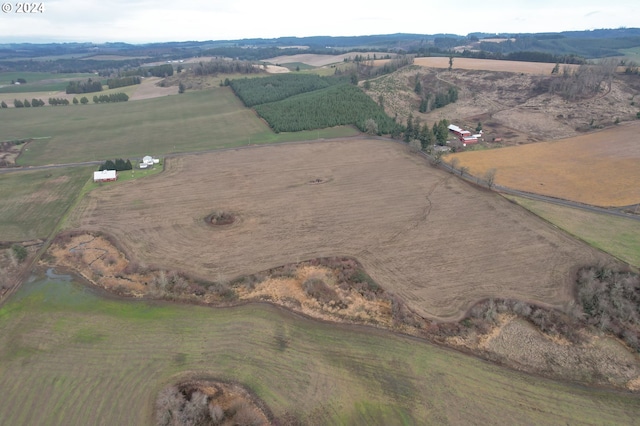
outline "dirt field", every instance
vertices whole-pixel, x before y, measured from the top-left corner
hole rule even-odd
[[[331,256],[350,256],[359,260],[373,279],[388,290],[402,296],[416,311],[431,318],[456,319],[477,299],[495,296],[533,300],[557,306],[569,300],[570,271],[576,266],[595,263],[602,254],[570,238],[494,193],[478,191],[451,175],[431,168],[422,157],[409,153],[403,145],[366,140],[264,147],[169,159],[165,173],[146,180],[102,188],[89,194],[75,212],[69,226],[107,232],[117,238],[139,263],[188,271],[203,278],[227,279],[306,259]],[[231,212],[239,219],[228,227],[209,227],[203,220],[215,210]]]
[[[550,63],[544,63],[482,59],[466,58],[460,58],[456,57],[453,61],[453,69],[473,70],[494,71],[533,74],[550,74],[555,65]],[[414,64],[419,66],[449,69],[449,57],[421,57],[414,59]]]
[[[274,64],[279,64],[294,63],[298,62],[307,64],[312,66],[321,67],[337,63],[342,63],[344,59],[351,58],[357,55],[361,55],[373,57],[374,55],[379,56],[383,55],[379,52],[352,52],[339,55],[304,54],[290,55],[284,55],[268,59],[265,61]]]
[[[493,168],[497,170],[495,182],[500,185],[522,190],[599,206],[626,206],[640,203],[640,145],[637,141],[637,135],[640,130],[640,122],[633,122],[598,132],[557,141],[532,144],[501,149],[458,153],[447,157],[447,162],[452,158],[458,158],[460,167],[467,166],[472,174],[482,176],[486,170]]]
[[[130,100],[136,100],[154,98],[158,97],[178,94],[178,86],[165,87],[161,87],[156,84],[163,79],[156,77],[151,77],[143,80],[143,82],[139,85],[135,86],[135,90],[130,96]]]

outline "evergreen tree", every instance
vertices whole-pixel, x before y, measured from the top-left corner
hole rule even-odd
[[[16,108],[20,108],[24,107],[24,106],[23,102],[17,99],[14,99],[14,107]]]
[[[438,143],[440,145],[444,146],[446,143],[449,131],[448,130],[449,123],[446,119],[442,119],[439,123],[434,123],[434,128],[433,132]]]
[[[420,80],[418,78],[414,87],[414,92],[419,95],[423,94],[422,93],[422,85]]]
[[[77,105],[79,102],[77,98],[75,96],[73,99],[73,104]]]
[[[8,108],[8,106],[5,101],[1,101],[3,102],[0,102],[0,107],[3,108]]]
[[[422,145],[422,149],[425,150],[429,147],[427,146],[433,145],[435,139],[433,133],[427,124],[425,123],[422,127],[420,132],[419,139],[420,140]]]
[[[26,99],[25,98],[23,105],[24,103],[24,107],[31,107],[31,103]]]
[[[88,103],[89,101],[87,97],[83,96],[80,100],[80,103],[84,105]]]
[[[413,117],[411,113],[410,113],[408,118],[407,121],[406,128],[404,134],[404,141],[408,143],[412,138],[414,130],[413,127]]]

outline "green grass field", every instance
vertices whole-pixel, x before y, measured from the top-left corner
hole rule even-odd
[[[33,141],[18,159],[19,165],[36,165],[101,160],[112,158],[140,158],[145,155],[160,156],[167,153],[197,151],[285,141],[348,136],[358,134],[354,128],[346,127],[316,131],[275,135],[263,121],[259,119],[253,111],[244,107],[228,87],[202,91],[189,91],[185,94],[151,99],[112,104],[95,104],[1,110],[4,139],[11,139],[50,136],[49,139]]]
[[[0,174],[0,231],[0,241],[20,241],[47,237],[52,232],[64,213],[75,199],[85,183],[91,179],[94,167],[76,167],[74,168],[60,168],[45,170],[15,172]]]
[[[90,77],[95,78],[95,74],[85,73],[61,74],[38,72],[5,72],[0,74],[0,93],[15,93],[17,94],[29,92],[41,92],[64,91],[69,81],[74,80],[85,80]],[[16,80],[19,78],[24,78],[28,84],[18,85],[11,85],[11,80]]]
[[[262,304],[223,309],[133,301],[122,301],[101,297],[79,284],[57,280],[39,280],[24,285],[0,310],[0,424],[78,425],[95,424],[152,424],[154,396],[163,386],[188,374],[241,382],[266,402],[278,419],[288,415],[306,424],[382,425],[405,424],[632,424],[640,414],[637,395],[579,387],[520,374],[462,354],[373,328],[343,326],[309,320]]]
[[[602,214],[594,213],[514,196],[508,197],[532,212],[571,234],[608,253],[636,267],[640,267],[640,222],[633,220]]]

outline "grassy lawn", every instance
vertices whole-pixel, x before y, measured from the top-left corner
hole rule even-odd
[[[635,395],[579,387],[516,373],[462,354],[372,328],[342,326],[318,322],[284,312],[264,304],[222,309],[101,298],[83,286],[59,280],[41,280],[25,284],[0,311],[0,424],[152,424],[154,397],[163,386],[187,374],[239,381],[267,403],[277,418],[292,417],[304,424],[392,425],[406,424],[631,424],[640,416],[640,406]]]
[[[640,268],[640,222],[633,220],[575,209],[519,197],[509,196],[508,197],[532,212],[575,236],[604,251],[609,253],[626,262]]]
[[[173,152],[185,152],[233,147],[245,145],[355,135],[358,131],[348,127],[291,134],[274,134],[269,128],[252,110],[245,108],[228,88],[217,88],[210,90],[188,92],[182,95],[112,104],[96,104],[2,110],[4,139],[51,136],[51,138],[33,141],[18,159],[19,165],[36,165],[122,158],[140,158],[145,155],[160,155]]]
[[[58,168],[47,170],[16,172],[0,174],[0,237],[1,241],[19,241],[47,237],[54,229],[57,223],[83,187],[91,178],[94,167],[78,167],[74,168]]]

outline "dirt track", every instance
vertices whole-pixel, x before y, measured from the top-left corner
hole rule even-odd
[[[346,255],[359,259],[373,278],[385,288],[401,296],[422,315],[442,319],[457,319],[475,300],[496,296],[533,300],[557,306],[569,300],[570,271],[574,266],[593,263],[604,255],[576,241],[491,192],[480,191],[442,171],[429,167],[423,157],[410,153],[402,145],[370,140],[262,147],[170,159],[164,174],[144,180],[102,188],[89,194],[76,211],[73,223],[79,228],[104,231],[115,236],[142,263],[189,271],[215,280],[228,279],[288,263],[318,257]],[[211,228],[203,220],[214,210],[234,212],[241,220],[227,228]],[[324,184],[309,184],[319,178]]]

